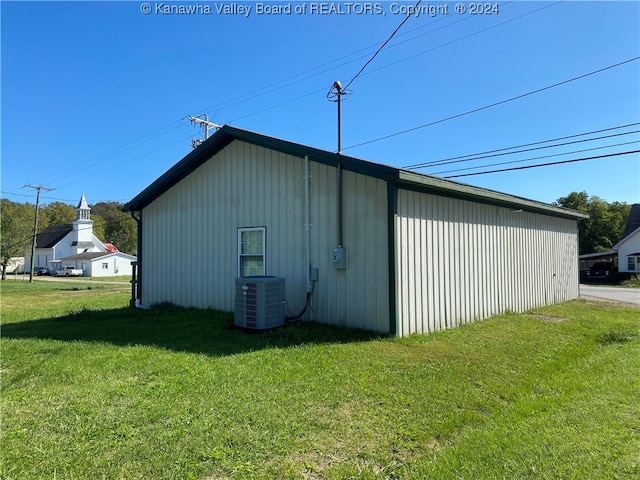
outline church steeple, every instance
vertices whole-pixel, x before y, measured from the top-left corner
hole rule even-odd
[[[81,220],[90,220],[90,212],[91,210],[88,205],[85,197],[84,192],[81,197],[80,201],[76,209],[76,221]]]
[[[94,247],[93,226],[93,221],[90,217],[90,209],[83,193],[76,209],[76,218],[73,223],[72,240],[72,246],[75,250],[75,253],[80,253],[86,251]]]

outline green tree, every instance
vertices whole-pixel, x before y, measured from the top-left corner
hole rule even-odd
[[[16,203],[6,199],[1,199],[0,214],[0,263],[2,271],[2,280],[6,279],[7,268],[12,257],[22,257],[29,249],[33,235],[33,224],[35,211],[35,207],[29,203],[22,204]]]
[[[625,202],[615,202],[611,204],[596,196],[589,197],[588,193],[584,192],[572,192],[568,196],[559,198],[555,203],[562,207],[581,211],[589,214],[589,218],[578,220],[579,238],[579,254],[596,253],[611,250],[614,245],[620,241],[631,209],[630,205]]]
[[[568,196],[559,198],[555,203],[560,206],[567,208],[584,212],[588,212],[589,208],[589,197],[586,191],[580,192],[571,192]]]
[[[71,205],[57,201],[42,206],[39,215],[39,230],[42,230],[48,226],[55,225],[68,224],[73,222],[75,218],[75,208]]]
[[[94,213],[101,218],[101,224],[103,228],[103,234],[100,238],[115,245],[120,251],[135,255],[137,250],[137,225],[130,215],[122,211],[123,204],[116,202],[100,202],[92,206],[92,217]]]

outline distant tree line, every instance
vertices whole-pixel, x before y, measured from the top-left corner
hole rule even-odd
[[[35,205],[30,203],[19,203],[4,199],[0,199],[0,219],[1,223],[0,236],[0,264],[4,273],[11,257],[20,257],[30,254],[35,214]],[[128,213],[122,212],[123,203],[115,202],[99,202],[91,206],[91,218],[94,222],[93,232],[100,240],[114,244],[120,251],[133,255],[137,255],[137,224]],[[75,206],[58,201],[43,205],[39,208],[38,223],[38,232],[42,231],[49,226],[72,223],[75,218]]]
[[[596,196],[589,196],[586,191],[572,192],[565,197],[559,198],[555,203],[559,206],[584,212],[589,214],[589,218],[578,220],[579,238],[579,254],[597,253],[611,250],[614,245],[620,241],[632,206],[624,202],[617,202],[609,203]]]

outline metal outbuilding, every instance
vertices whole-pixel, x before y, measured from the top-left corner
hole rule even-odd
[[[286,312],[292,317],[404,335],[450,328],[509,310],[520,312],[539,306],[571,300],[579,296],[577,220],[587,215],[560,207],[341,155],[231,127],[224,126],[124,206],[139,221],[137,303],[148,306],[164,302],[193,307],[234,310],[234,278],[246,275],[273,275],[286,278]]]

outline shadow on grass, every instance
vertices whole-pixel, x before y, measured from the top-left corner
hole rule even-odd
[[[82,310],[71,312],[67,316],[2,325],[2,337],[7,338],[28,338],[73,341],[102,342],[122,346],[151,346],[178,351],[205,354],[215,356],[231,355],[268,348],[283,348],[310,344],[347,343],[372,340],[384,336],[374,332],[324,325],[311,322],[292,322],[281,328],[263,332],[245,332],[234,328],[233,314],[211,310],[188,309],[163,304],[150,310],[138,310],[127,308],[108,310]]]

